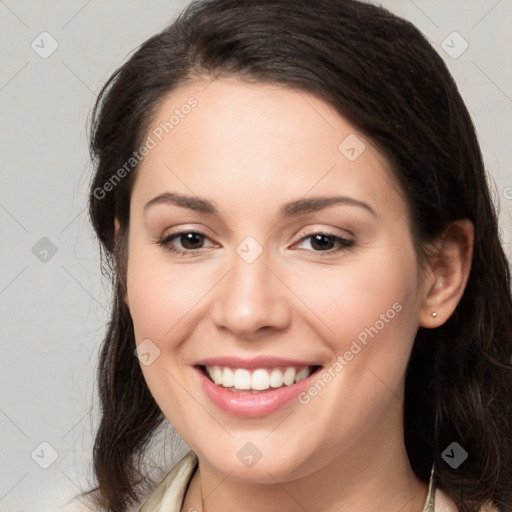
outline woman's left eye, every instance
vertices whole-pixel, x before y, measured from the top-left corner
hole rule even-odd
[[[299,242],[309,241],[309,245],[313,252],[317,252],[330,253],[339,251],[350,248],[354,245],[353,241],[328,233],[314,233],[304,237]]]

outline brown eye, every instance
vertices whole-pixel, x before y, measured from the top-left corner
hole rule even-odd
[[[202,234],[195,232],[185,233],[179,234],[175,237],[180,241],[183,248],[191,250],[202,248],[202,244],[204,243],[204,237]]]
[[[308,240],[310,248],[305,248],[314,252],[336,252],[350,247],[354,245],[354,242],[332,234],[326,233],[315,233],[302,238],[299,242],[300,244]]]
[[[332,249],[335,245],[335,240],[331,237],[322,234],[318,234],[311,237],[311,245],[313,249],[322,251],[324,250],[328,250]]]
[[[206,248],[204,244],[206,240],[209,240],[205,234],[193,231],[185,231],[171,234],[158,241],[158,244],[171,252],[182,255],[192,255],[199,250]]]

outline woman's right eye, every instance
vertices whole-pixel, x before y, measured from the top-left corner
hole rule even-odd
[[[157,242],[158,244],[173,253],[183,255],[192,255],[204,249],[203,245],[205,241],[210,239],[203,233],[195,231],[183,231],[167,235]]]

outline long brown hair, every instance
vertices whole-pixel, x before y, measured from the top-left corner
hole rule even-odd
[[[472,121],[446,65],[416,27],[382,8],[354,0],[201,0],[193,2],[168,28],[146,41],[113,75],[100,92],[94,111],[91,132],[91,154],[96,167],[90,191],[90,216],[102,247],[107,270],[113,278],[114,298],[109,326],[101,350],[98,372],[101,417],[94,448],[94,465],[97,487],[90,492],[101,511],[125,512],[152,484],[142,470],[145,451],[157,428],[165,420],[145,382],[136,356],[132,320],[123,299],[130,196],[137,165],[123,174],[119,172],[144,140],[152,116],[163,98],[177,87],[198,77],[230,76],[257,83],[278,84],[317,95],[347,119],[385,155],[406,195],[418,256],[454,219],[471,219],[476,231],[471,273],[463,296],[453,315],[438,329],[419,329],[407,371],[404,420],[406,445],[412,468],[421,481],[427,482],[432,464],[436,465],[436,483],[453,499],[462,512],[473,512],[489,499],[503,511],[512,510],[512,407],[512,307],[509,266],[500,242],[496,210],[491,201],[482,158]],[[455,440],[470,454],[464,463],[454,470],[442,458],[442,451]],[[114,217],[118,217],[121,227],[118,240],[114,236]],[[112,186],[112,176],[124,176]]]

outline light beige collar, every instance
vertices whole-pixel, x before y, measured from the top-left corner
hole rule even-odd
[[[159,485],[140,509],[139,512],[180,512],[184,497],[189,484],[197,466],[197,456],[190,450],[173,468]]]
[[[436,489],[434,481],[434,466],[432,466],[429,483],[427,496],[423,507],[422,512],[435,512],[435,505]]]

